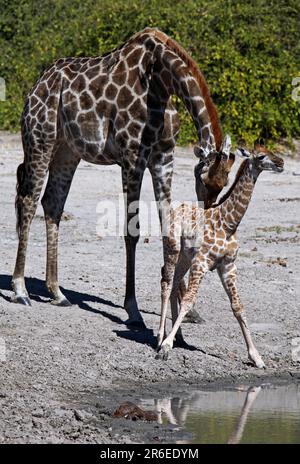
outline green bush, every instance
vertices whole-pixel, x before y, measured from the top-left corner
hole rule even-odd
[[[205,76],[218,109],[224,132],[230,132],[235,140],[250,143],[261,137],[268,140],[300,135],[300,104],[291,98],[293,77],[300,76],[300,44],[299,37],[300,9],[299,0],[254,0],[250,2],[229,0],[154,0],[150,1],[124,0],[45,0],[0,0],[0,76],[6,80],[7,101],[0,103],[0,129],[19,130],[19,120],[23,105],[24,97],[43,69],[56,59],[63,56],[99,55],[117,46],[137,31],[147,26],[158,27],[182,44],[197,62]],[[195,141],[196,133],[191,121],[182,104],[178,103],[182,123],[179,143],[184,144]]]

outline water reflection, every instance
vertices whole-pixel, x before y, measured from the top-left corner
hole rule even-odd
[[[219,391],[194,391],[187,395],[151,400],[142,400],[141,405],[157,411],[160,423],[169,423],[179,427],[183,427],[188,431],[193,433],[194,439],[190,443],[300,443],[300,384],[295,384],[280,386],[275,386],[268,384],[257,386],[241,386]]]
[[[250,410],[258,395],[261,390],[260,386],[256,387],[250,387],[247,392],[245,400],[239,417],[235,428],[227,443],[230,444],[236,444],[241,441]]]

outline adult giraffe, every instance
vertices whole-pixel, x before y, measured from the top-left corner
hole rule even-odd
[[[195,154],[220,167],[227,162],[226,156],[220,164],[222,136],[217,114],[204,78],[194,62],[182,47],[159,30],[147,28],[135,35],[117,49],[101,57],[91,58],[64,58],[57,61],[42,74],[27,96],[21,121],[24,161],[17,169],[17,191],[16,204],[19,244],[12,284],[14,292],[13,301],[30,306],[30,300],[25,286],[24,271],[29,229],[47,172],[49,176],[42,202],[46,221],[47,239],[47,255],[46,284],[55,305],[70,305],[58,286],[57,272],[57,248],[59,224],[74,173],[81,159],[98,164],[118,164],[122,170],[123,189],[128,207],[131,202],[139,200],[142,179],[146,166],[150,170],[161,219],[161,205],[165,202],[170,203],[171,181],[173,169],[173,151],[179,127],[177,113],[170,103],[170,96],[175,93],[182,99],[195,124],[199,140]],[[135,293],[135,253],[138,237],[125,233],[127,262],[125,308],[129,316],[128,323],[144,325],[138,309]],[[126,233],[132,215],[128,211],[126,219]]]

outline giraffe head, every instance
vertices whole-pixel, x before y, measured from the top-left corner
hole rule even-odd
[[[196,193],[199,201],[204,201],[204,207],[209,208],[213,205],[222,189],[228,184],[228,177],[232,166],[235,160],[235,155],[230,152],[231,146],[231,140],[229,135],[227,134],[219,151],[214,150],[210,152],[200,147],[195,148],[195,154],[200,159],[198,164],[195,169]]]
[[[264,147],[256,147],[252,153],[244,149],[245,148],[240,148],[236,150],[236,154],[244,159],[248,159],[252,165],[254,174],[259,175],[263,171],[283,172],[284,166],[284,160],[280,157],[271,152],[267,151]]]

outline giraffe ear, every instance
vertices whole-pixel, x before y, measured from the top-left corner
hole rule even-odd
[[[229,157],[231,148],[231,138],[229,134],[226,134],[221,148],[221,152],[227,156],[228,157]]]
[[[235,152],[236,155],[244,159],[246,158],[246,159],[250,158],[251,155],[249,151],[248,151],[243,148],[238,148]]]
[[[209,154],[209,150],[206,148],[202,147],[198,145],[197,144],[194,148],[194,153],[196,157],[203,160],[207,158]]]

